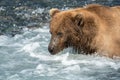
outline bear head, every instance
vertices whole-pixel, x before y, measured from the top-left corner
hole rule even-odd
[[[51,38],[48,48],[49,52],[54,55],[55,54],[61,51],[66,48],[71,47],[76,50],[81,51],[81,50],[89,52],[94,52],[94,49],[91,48],[91,45],[93,37],[95,37],[97,29],[96,31],[96,25],[93,17],[91,16],[88,17],[88,16],[85,11],[80,11],[76,9],[76,10],[61,11],[58,9],[51,9],[50,12],[51,19],[50,22],[50,28]]]

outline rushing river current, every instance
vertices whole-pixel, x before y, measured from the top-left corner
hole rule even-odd
[[[57,7],[61,9],[68,9],[72,7],[69,7],[74,5],[76,6],[80,5],[79,1],[81,1],[81,6],[86,5],[86,3],[97,3],[96,0],[76,0],[72,2],[74,3],[70,3],[71,0],[66,0],[66,2],[62,3],[63,0],[59,1],[58,2],[59,4],[57,5],[57,0],[27,0],[1,0],[0,3],[0,80],[120,80],[120,58],[114,59],[112,59],[95,55],[91,55],[73,54],[71,50],[72,49],[67,49],[60,53],[56,55],[50,55],[50,54],[47,49],[50,40],[49,27],[49,18],[48,11],[51,7]],[[101,3],[107,5],[116,5],[120,4],[119,0],[107,0],[101,0],[101,2],[98,0],[98,3]],[[53,4],[56,4],[56,5],[53,6]]]

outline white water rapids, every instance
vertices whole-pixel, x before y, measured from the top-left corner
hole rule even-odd
[[[111,59],[104,57],[95,56],[91,55],[87,55],[73,54],[68,51],[65,52],[57,55],[50,55],[50,54],[47,49],[50,38],[50,36],[48,26],[44,26],[43,28],[40,28],[32,30],[25,28],[23,34],[15,35],[14,37],[10,37],[2,35],[0,37],[0,80],[120,80],[120,59]]]

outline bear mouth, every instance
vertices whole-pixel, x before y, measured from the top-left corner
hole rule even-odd
[[[48,52],[49,51],[51,55],[55,55],[60,53],[61,52],[65,49],[71,47],[71,46],[65,43],[64,42],[64,46],[62,47],[58,46],[53,48],[49,46],[48,48]]]
[[[52,55],[55,55],[60,52],[56,52],[54,51],[49,53]]]
[[[69,47],[65,47],[65,48],[58,49],[56,48],[51,51],[48,49],[51,55],[55,55],[60,53],[61,52],[65,49]]]
[[[48,52],[49,51],[51,55],[54,55],[60,52],[62,50],[60,50],[53,48],[54,49],[48,48]]]

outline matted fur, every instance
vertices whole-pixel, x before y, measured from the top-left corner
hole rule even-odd
[[[110,57],[116,56],[120,56],[120,18],[120,7],[118,6],[111,7],[94,4],[93,5],[89,5],[83,8],[79,8],[63,11],[61,11],[57,9],[50,10],[50,15],[52,15],[51,18],[50,25],[51,39],[48,50],[49,50],[51,54],[55,54],[66,48],[71,47],[73,47],[77,52],[83,51],[87,54],[90,54],[98,51],[99,55],[102,55]]]

